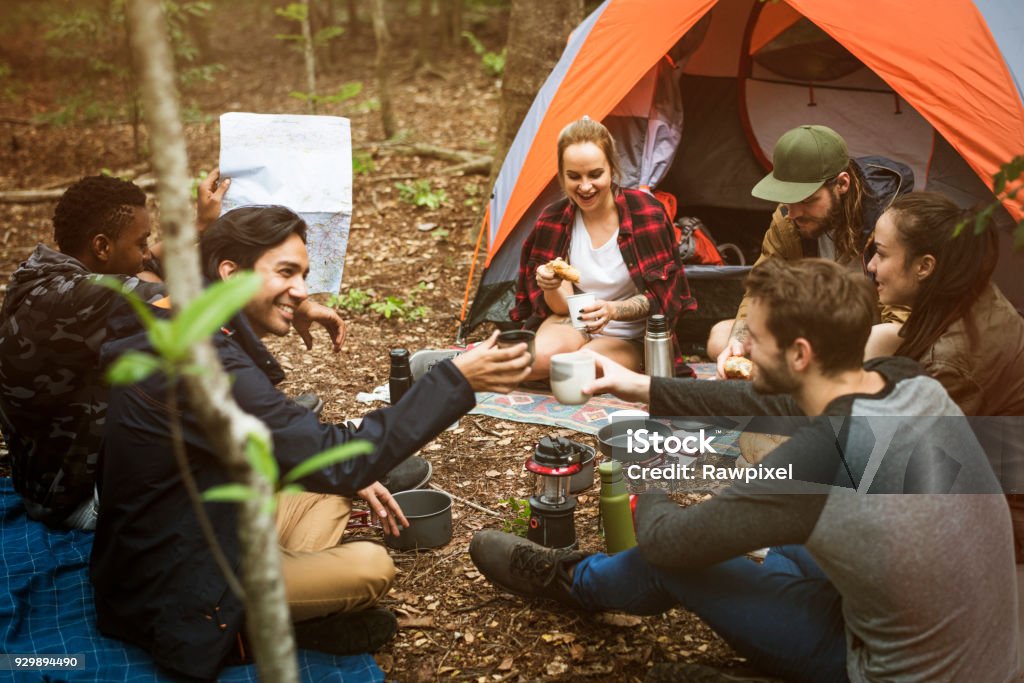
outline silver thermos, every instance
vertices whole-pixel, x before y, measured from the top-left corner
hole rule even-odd
[[[655,314],[648,317],[646,333],[644,341],[644,353],[646,374],[653,377],[674,377],[674,365],[672,341],[665,316],[661,314]]]

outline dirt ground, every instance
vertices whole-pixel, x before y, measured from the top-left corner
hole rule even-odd
[[[434,466],[433,484],[491,512],[456,503],[454,540],[436,551],[394,555],[400,571],[396,586],[384,604],[398,613],[403,626],[396,640],[376,656],[390,680],[552,681],[641,681],[652,663],[675,661],[736,664],[739,657],[696,618],[680,609],[646,619],[618,614],[595,616],[526,601],[497,592],[473,567],[466,548],[474,531],[499,527],[512,516],[506,499],[528,497],[533,482],[521,466],[538,439],[559,430],[470,415],[423,450]],[[349,116],[356,150],[373,156],[373,171],[355,176],[353,220],[345,267],[344,290],[359,288],[374,297],[396,296],[426,307],[428,313],[419,319],[385,319],[374,313],[345,311],[349,334],[342,353],[332,354],[323,334],[311,353],[295,335],[269,344],[291,375],[280,388],[291,395],[314,390],[325,400],[324,420],[339,420],[359,415],[374,407],[355,402],[355,396],[387,381],[389,348],[445,347],[453,341],[472,256],[473,229],[479,222],[487,189],[485,176],[449,177],[441,173],[450,162],[397,154],[384,141],[378,111],[360,111],[357,104],[375,96],[372,40],[366,27],[361,38],[346,41],[342,59],[321,73],[320,88],[326,93],[346,82],[363,81],[364,93],[346,105],[326,105],[321,113]],[[40,26],[3,37],[15,95],[0,99],[0,191],[62,187],[80,176],[135,167],[131,127],[126,122],[37,125],[32,117],[56,110],[74,80],[44,60]],[[287,95],[304,84],[301,57],[274,39],[264,15],[227,18],[222,10],[213,28],[214,60],[224,66],[214,82],[192,87],[185,94],[192,113],[186,127],[192,172],[216,166],[219,142],[217,116],[224,111],[304,113],[303,103]],[[412,62],[415,22],[395,23],[395,104],[399,125],[407,139],[475,153],[488,153],[497,127],[499,85],[468,49],[457,54],[435,54],[433,69],[420,69]],[[38,240],[52,244],[52,202],[0,205],[0,283],[5,281]],[[426,177],[448,195],[440,210],[417,209],[401,201],[395,183]],[[579,497],[576,522],[583,550],[602,549],[597,530],[597,487]],[[477,26],[478,35],[495,49],[502,44],[505,17],[495,11]],[[590,444],[590,436],[561,432]]]

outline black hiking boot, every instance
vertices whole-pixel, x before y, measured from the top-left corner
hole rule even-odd
[[[389,610],[378,607],[355,612],[340,612],[294,624],[296,643],[299,648],[315,650],[333,655],[348,655],[375,652],[393,639],[398,629],[397,619]]]
[[[526,597],[545,598],[579,609],[581,605],[570,594],[572,580],[569,572],[580,561],[591,554],[579,551],[549,549],[513,534],[492,530],[485,530],[475,534],[470,545],[470,555],[477,568],[494,584],[510,592]]]
[[[410,456],[387,473],[380,483],[392,494],[423,487],[429,482],[432,474],[432,466],[428,460],[418,456]]]

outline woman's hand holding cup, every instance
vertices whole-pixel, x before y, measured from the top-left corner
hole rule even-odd
[[[610,322],[614,319],[615,309],[613,303],[605,300],[595,300],[592,304],[581,309],[580,314],[580,320],[585,326],[586,331],[592,334],[599,333]]]

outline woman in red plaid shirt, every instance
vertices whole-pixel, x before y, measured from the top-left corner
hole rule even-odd
[[[603,125],[586,117],[565,127],[558,138],[558,179],[567,197],[546,207],[523,247],[512,319],[537,332],[535,343],[536,357],[529,380],[548,377],[551,355],[589,348],[637,371],[642,367],[645,320],[652,313],[663,313],[668,320],[676,353],[676,374],[693,374],[682,361],[674,330],[681,314],[695,309],[675,243],[674,232],[661,203],[647,192],[618,187],[619,166],[612,137]],[[568,317],[567,297],[580,292],[594,293],[595,303],[581,310],[580,320],[587,329],[575,329]],[[559,256],[579,271],[580,281],[575,284],[558,276],[548,264]]]

